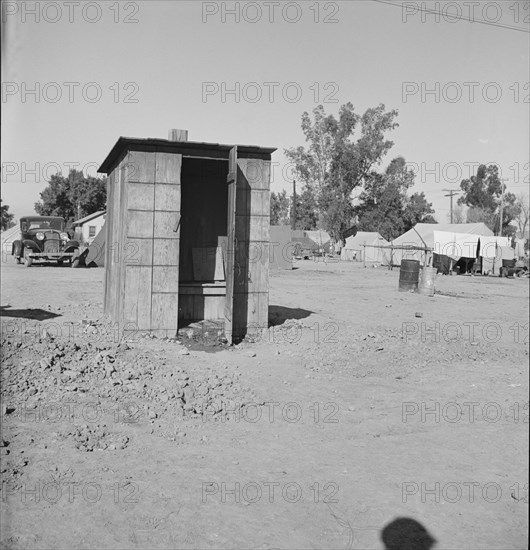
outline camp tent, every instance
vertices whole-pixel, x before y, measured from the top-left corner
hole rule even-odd
[[[292,269],[292,255],[294,247],[291,243],[291,228],[287,225],[279,225],[277,226],[271,225],[270,230],[269,268],[270,269]]]
[[[331,242],[331,238],[329,234],[325,231],[321,230],[308,230],[304,232],[306,237],[312,240],[317,246],[319,250],[326,252],[330,252]]]
[[[524,232],[517,231],[514,239],[515,243],[516,257],[521,258],[525,256],[525,243],[530,239],[529,231],[528,229]]]
[[[87,266],[91,266],[104,267],[105,251],[105,245],[106,235],[105,230],[105,223],[91,243],[88,248],[88,252],[86,257],[85,262]]]
[[[20,228],[18,224],[0,233],[0,237],[2,260],[3,262],[8,261],[8,256],[12,255],[12,245],[14,241],[20,238]]]
[[[489,237],[493,236],[493,232],[483,223],[452,224],[431,224],[421,223],[417,224],[411,229],[393,241],[391,245],[397,247],[430,248],[437,254],[443,253],[442,246],[436,243],[434,233],[439,232],[463,235],[464,234],[475,235]],[[419,260],[422,265],[425,263],[426,252],[422,250],[407,250],[402,248],[398,248],[392,251],[392,261],[393,265],[401,265],[402,259]]]
[[[328,233],[322,230],[291,230],[291,241],[294,246],[293,250],[296,250],[296,253],[304,251],[315,253],[320,251],[328,253],[331,247],[331,239]]]
[[[390,250],[385,248],[379,248],[377,247],[388,246],[391,244],[383,238],[378,232],[357,232],[356,236],[351,236],[346,239],[346,243],[341,252],[341,259],[349,261],[355,260],[360,261],[373,262],[388,265],[390,257]]]
[[[515,259],[516,250],[511,247],[511,239],[507,237],[491,237],[482,237],[480,240],[480,255],[482,259],[482,274],[490,272],[494,274],[500,272],[503,260],[510,260]]]

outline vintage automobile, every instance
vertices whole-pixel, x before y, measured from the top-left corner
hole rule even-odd
[[[63,218],[51,216],[27,216],[20,218],[20,228],[21,234],[20,239],[13,242],[12,252],[18,264],[24,263],[27,267],[31,266],[34,260],[55,261],[58,265],[62,265],[64,261],[68,261],[74,267],[79,267],[79,244],[65,229],[66,223]]]

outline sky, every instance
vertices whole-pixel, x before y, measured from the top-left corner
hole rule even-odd
[[[300,125],[302,113],[323,104],[327,113],[337,114],[341,105],[350,101],[358,114],[383,102],[387,110],[397,109],[399,127],[388,135],[395,144],[377,169],[382,171],[394,157],[403,156],[417,175],[413,191],[424,192],[440,223],[448,222],[449,202],[444,189],[459,189],[460,181],[476,172],[478,163],[497,163],[509,191],[528,194],[530,145],[529,2],[398,2],[391,0],[266,2],[134,1],[77,1],[65,2],[2,1],[2,123],[1,128],[2,200],[17,217],[34,213],[33,207],[51,174],[75,167],[93,176],[119,136],[167,138],[169,128],[187,129],[191,141],[274,147],[271,191],[292,190],[292,175],[283,150],[305,144]]]

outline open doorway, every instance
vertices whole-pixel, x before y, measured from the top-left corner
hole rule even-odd
[[[223,256],[222,248],[226,243],[227,230],[228,188],[227,184],[228,162],[223,160],[184,157],[182,161],[181,180],[181,205],[179,274],[179,326],[185,326],[192,322],[206,320],[219,321],[223,319],[226,296],[226,260]]]

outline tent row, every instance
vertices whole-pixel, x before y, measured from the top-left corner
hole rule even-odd
[[[417,260],[424,266],[429,256],[433,253],[433,264],[440,272],[447,273],[456,265],[462,273],[473,270],[483,273],[498,272],[503,265],[503,261],[513,261],[516,257],[517,251],[512,248],[508,237],[498,237],[483,223],[449,224],[428,224],[420,223],[390,243],[377,232],[360,232],[346,240],[346,245],[341,252],[341,259],[348,261],[370,262],[385,265],[400,266],[403,260]]]
[[[513,260],[516,256],[516,251],[510,247],[510,239],[506,237],[495,237],[490,229],[483,223],[457,224],[424,224],[420,223],[390,243],[377,232],[359,232],[355,235],[347,238],[345,245],[341,251],[341,260],[399,266],[403,260],[417,260],[424,266],[429,253],[434,252],[433,265],[446,274],[455,265],[460,265],[461,269],[470,270],[475,261],[479,258],[481,273],[498,272],[504,260]],[[327,253],[331,252],[331,238],[327,232],[320,230],[311,231],[291,230],[289,226],[271,226],[270,238],[271,244],[270,266],[289,270],[292,266],[291,255],[299,249]],[[105,242],[104,228],[98,234],[88,250],[87,265],[103,265]]]
[[[469,223],[467,224],[418,224],[413,228],[393,241],[391,246],[396,247],[392,252],[392,264],[399,266],[403,260],[419,260],[421,265],[425,265],[427,254],[434,253],[433,264],[439,271],[447,273],[453,265],[458,265],[462,271],[470,271],[474,265],[477,270],[485,274],[489,271],[495,272],[502,267],[503,260],[514,260],[516,251],[510,247],[510,239],[506,237],[496,237],[490,229],[483,223]]]
[[[356,236],[347,237],[345,246],[341,249],[341,259],[347,261],[353,261],[377,263],[384,265],[389,265],[391,256],[390,251],[390,243],[377,232],[357,232]]]

